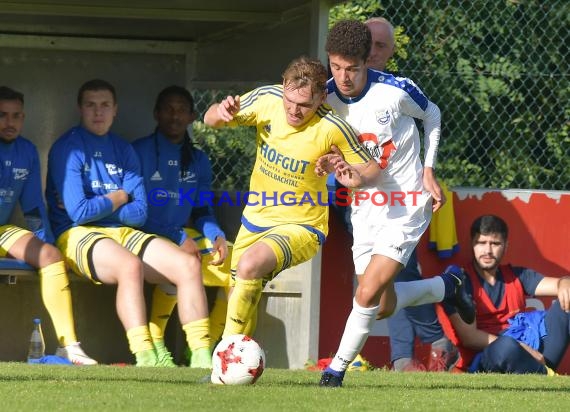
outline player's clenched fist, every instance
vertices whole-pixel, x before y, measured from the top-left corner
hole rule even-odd
[[[231,121],[236,113],[239,112],[240,106],[240,99],[239,94],[235,96],[228,96],[220,102],[217,108],[218,116],[225,122]]]

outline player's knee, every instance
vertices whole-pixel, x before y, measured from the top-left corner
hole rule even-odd
[[[237,267],[237,277],[246,280],[251,280],[259,278],[259,265],[252,259],[245,256],[239,260]]]
[[[509,336],[501,336],[488,346],[487,356],[493,359],[494,362],[499,364],[509,360],[510,358],[515,356],[518,350],[521,348],[519,343],[513,338]]]
[[[372,288],[368,287],[364,284],[361,283],[358,287],[355,296],[357,302],[360,306],[365,307],[371,307],[379,305],[379,295],[377,291]]]
[[[40,258],[39,265],[41,267],[45,267],[52,264],[62,261],[63,257],[60,251],[53,245],[48,243],[44,243],[41,248]]]
[[[143,262],[139,258],[134,255],[131,257],[122,260],[117,266],[117,281],[120,283],[129,282],[143,282]]]
[[[179,261],[176,262],[176,266],[180,268],[186,269],[178,272],[186,278],[186,279],[199,281],[202,282],[202,267],[200,259],[195,255],[191,255],[186,253],[182,253],[179,257]]]
[[[519,350],[522,349],[518,342],[513,338],[508,336],[500,336],[483,351],[481,362],[484,369],[485,370],[497,372],[503,372],[508,371],[511,365],[519,360]]]
[[[553,300],[552,304],[548,310],[548,315],[552,318],[556,319],[557,323],[560,319],[562,322],[566,321],[566,322],[570,321],[570,313],[564,311],[561,306],[559,300]]]

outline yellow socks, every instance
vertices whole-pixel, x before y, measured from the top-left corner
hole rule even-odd
[[[254,334],[256,329],[257,323],[257,314],[258,316],[257,306],[256,306],[253,312],[242,333],[248,336],[253,337]]]
[[[152,350],[154,353],[154,348],[151,336],[147,325],[144,325],[136,327],[130,329],[126,332],[129,344],[130,351],[134,354],[145,351]]]
[[[228,310],[226,318],[226,323],[223,337],[244,333],[247,324],[251,319],[255,312],[261,296],[262,290],[262,279],[245,280],[240,278],[236,278],[235,285],[228,303]]]
[[[71,294],[69,286],[69,281],[63,260],[38,269],[40,280],[41,294],[43,302],[50,316],[56,332],[60,346],[64,347],[78,341],[75,332],[74,321],[72,309]]]
[[[183,330],[185,331],[186,335],[187,342],[190,349],[193,352],[201,348],[210,348],[209,320],[208,318],[203,318],[203,319],[192,321],[182,326]]]
[[[188,344],[191,353],[189,366],[192,368],[204,368],[208,369],[212,367],[212,358],[210,350],[209,319],[207,317],[199,320],[190,322],[182,326],[183,330],[185,331]]]
[[[211,312],[209,316],[210,330],[211,344],[214,344],[220,339],[224,329],[225,324],[228,305],[228,300],[224,297],[217,297],[215,301]]]
[[[153,340],[163,340],[164,331],[175,306],[177,302],[177,296],[166,292],[162,289],[160,285],[156,285],[154,288],[152,300],[149,327],[151,336]]]

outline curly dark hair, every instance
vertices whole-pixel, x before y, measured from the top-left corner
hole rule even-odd
[[[370,52],[372,40],[369,28],[362,22],[355,20],[341,20],[334,24],[328,33],[325,48],[326,52],[330,55],[338,55],[351,58],[358,58],[366,62]]]

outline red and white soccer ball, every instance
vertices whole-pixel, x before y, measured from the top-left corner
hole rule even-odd
[[[211,378],[211,382],[215,384],[230,385],[241,385],[254,384],[264,371],[265,363],[265,353],[258,343],[250,337],[243,335],[232,335],[221,340],[214,350],[212,362],[213,366]]]

